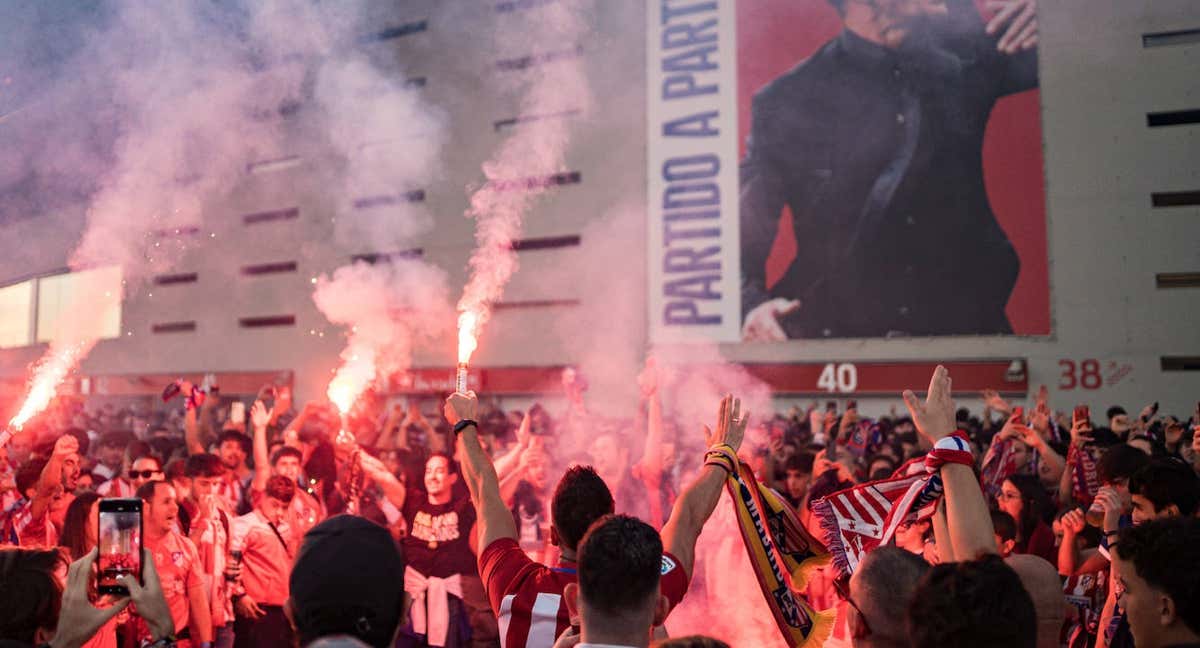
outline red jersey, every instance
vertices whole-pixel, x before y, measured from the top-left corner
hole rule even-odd
[[[497,617],[502,648],[551,648],[557,637],[570,626],[568,609],[561,596],[565,586],[578,580],[574,561],[561,560],[554,569],[532,561],[513,538],[503,538],[495,541],[482,551],[479,558],[479,570],[493,610]],[[672,609],[681,601],[688,588],[689,581],[677,558],[668,553],[663,553],[660,591],[667,598]]]

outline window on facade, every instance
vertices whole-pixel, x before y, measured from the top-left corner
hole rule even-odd
[[[70,332],[75,337],[90,337],[100,339],[119,337],[121,324],[122,276],[120,266],[111,266],[71,273],[44,277],[38,280],[37,313],[37,342],[49,342]]]
[[[31,344],[32,332],[32,324],[31,314],[33,306],[33,289],[35,283],[31,280],[7,286],[0,287],[0,348],[25,346]]]

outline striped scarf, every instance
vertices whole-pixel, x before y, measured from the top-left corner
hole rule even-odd
[[[738,461],[735,471],[730,471],[726,485],[733,504],[741,534],[763,594],[784,639],[790,648],[815,648],[822,645],[832,632],[835,617],[833,611],[816,612],[798,592],[804,589],[813,570],[828,563],[829,556],[824,546],[804,529],[796,513],[779,494],[758,482],[749,466]]]

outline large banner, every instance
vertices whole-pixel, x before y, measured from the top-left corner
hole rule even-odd
[[[1034,0],[944,0],[658,0],[648,4],[648,138],[650,329],[654,343],[706,339],[726,342],[821,338],[969,335],[1049,335],[1050,321],[1045,208],[1038,92],[1037,27]]]

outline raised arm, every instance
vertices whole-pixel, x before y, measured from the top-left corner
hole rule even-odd
[[[647,431],[644,453],[638,467],[637,473],[647,489],[649,498],[649,523],[656,528],[662,528],[663,518],[661,487],[663,468],[662,446],[664,433],[664,422],[661,401],[658,389],[658,376],[655,359],[651,358],[646,361],[646,367],[638,379],[642,392],[647,401]]]
[[[947,524],[954,557],[958,560],[972,560],[985,553],[996,553],[993,529],[988,508],[979,484],[970,466],[948,462],[939,470],[943,480]],[[925,403],[921,403],[911,391],[904,391],[903,397],[919,433],[932,444],[955,432],[955,405],[951,395],[951,380],[944,366],[939,365],[932,376]]]
[[[361,450],[359,457],[360,464],[364,472],[381,490],[388,501],[398,509],[403,509],[406,497],[406,486],[390,472],[379,459]]]
[[[702,465],[698,476],[680,495],[661,533],[664,549],[674,555],[679,561],[689,579],[692,575],[696,542],[704,524],[711,515],[719,499],[728,475],[725,469],[715,465]],[[741,414],[740,401],[727,394],[720,403],[715,434],[705,427],[706,440],[709,446],[728,445],[735,453],[740,448],[749,416]]]
[[[502,456],[497,458],[494,463],[494,468],[500,480],[506,480],[516,471],[521,458],[531,445],[531,418],[527,410],[516,433],[517,443],[506,453]]]
[[[477,525],[478,549],[482,551],[495,541],[504,538],[517,539],[517,530],[512,515],[500,497],[498,480],[495,468],[479,442],[477,425],[468,425],[458,434],[457,449],[462,461],[462,467],[467,487],[477,514]],[[474,421],[478,410],[477,398],[473,390],[463,393],[456,392],[447,399],[444,410],[447,421],[454,427],[462,420]]]
[[[273,415],[273,410],[267,410],[262,400],[256,400],[251,407],[250,416],[253,432],[253,455],[255,470],[252,482],[252,489],[258,491],[265,491],[270,475],[270,462],[268,454],[267,427]]]
[[[52,455],[40,474],[30,512],[35,521],[48,511],[54,497],[62,486],[62,475],[64,464],[67,460],[78,453],[78,441],[73,435],[63,435],[55,443]]]
[[[193,387],[191,383],[187,382],[182,382],[181,389],[184,394],[184,399],[188,403],[185,407],[184,424],[185,439],[187,450],[189,455],[203,454],[207,451],[204,444],[201,440],[198,428],[198,416],[197,409],[192,406],[191,401],[188,397],[192,392]]]

